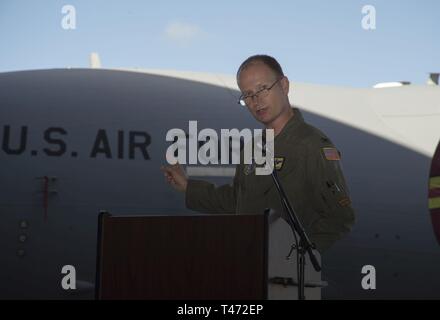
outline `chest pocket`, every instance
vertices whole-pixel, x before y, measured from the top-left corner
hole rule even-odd
[[[277,175],[287,193],[291,183],[302,181],[301,176],[305,169],[303,158],[300,154],[293,152],[277,156],[274,164]],[[253,169],[245,166],[244,171],[244,188],[248,194],[252,195],[253,197],[260,196],[264,197],[271,189],[276,187],[275,186],[271,175],[256,175]]]

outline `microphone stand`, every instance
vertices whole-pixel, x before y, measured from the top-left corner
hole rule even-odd
[[[297,258],[298,276],[298,300],[305,300],[304,290],[305,288],[305,254],[308,253],[311,262],[314,268],[317,272],[321,271],[321,267],[313,251],[314,246],[311,242],[290,203],[280,182],[274,165],[271,175],[273,179],[275,185],[279,193],[285,210],[288,215],[290,222],[291,227],[294,234],[298,234],[299,238],[299,244],[297,241],[297,252],[298,260]]]

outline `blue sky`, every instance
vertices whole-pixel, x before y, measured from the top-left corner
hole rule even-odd
[[[291,80],[301,82],[358,87],[369,87],[378,82],[407,80],[417,84],[425,83],[429,72],[440,72],[440,0],[367,0],[249,1],[166,1],[54,0],[37,1],[11,0],[1,0],[0,5],[0,72],[30,69],[75,67],[88,67],[90,52],[98,52],[104,68],[133,67],[199,71],[217,73],[234,74],[240,63],[251,54],[266,53],[276,57]],[[60,26],[63,15],[60,9],[67,4],[73,5],[76,10],[76,30],[65,30]],[[376,30],[365,31],[361,26],[362,16],[362,7],[366,5],[373,5],[376,10]]]

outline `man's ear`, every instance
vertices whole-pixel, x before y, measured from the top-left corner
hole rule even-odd
[[[283,91],[286,94],[284,95],[288,95],[290,87],[290,83],[287,77],[285,75],[280,82],[281,82],[281,84]]]

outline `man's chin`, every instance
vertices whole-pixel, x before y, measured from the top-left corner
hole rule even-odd
[[[271,121],[271,119],[267,117],[255,116],[253,117],[259,122],[265,125],[266,127]]]

